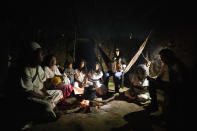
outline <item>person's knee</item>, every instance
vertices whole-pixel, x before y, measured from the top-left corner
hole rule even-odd
[[[42,106],[43,107],[45,111],[50,112],[54,109],[53,108],[52,103],[51,103],[47,101],[43,103]]]

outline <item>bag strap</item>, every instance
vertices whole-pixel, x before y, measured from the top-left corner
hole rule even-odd
[[[32,79],[32,84],[34,82],[38,74],[38,66],[36,66],[36,72]]]

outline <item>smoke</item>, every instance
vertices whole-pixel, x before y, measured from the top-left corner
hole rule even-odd
[[[150,69],[149,67],[150,76],[155,77],[153,76],[157,76],[160,71],[162,64],[162,62],[160,58],[159,52],[166,47],[162,47],[161,45],[159,46],[154,46],[154,48],[151,48],[150,51],[150,58],[149,58],[151,62]]]
[[[159,53],[161,49],[162,51],[163,47],[159,46],[155,47],[153,48],[155,49],[151,49],[150,52],[150,58],[151,62],[161,61],[160,60],[160,58]]]

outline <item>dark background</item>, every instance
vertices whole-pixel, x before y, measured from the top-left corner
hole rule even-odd
[[[149,51],[150,57],[156,54],[160,48],[167,47],[168,46],[174,50],[176,54],[180,57],[191,70],[195,70],[196,61],[195,56],[196,31],[195,8],[195,4],[190,1],[157,1],[153,2],[149,1],[135,0],[130,1],[120,0],[115,1],[111,0],[106,1],[102,0],[74,0],[70,1],[65,1],[64,3],[52,2],[13,2],[7,3],[5,7],[2,26],[5,37],[5,45],[8,45],[8,52],[12,58],[12,63],[17,63],[17,62],[21,55],[24,56],[24,46],[30,41],[36,41],[45,49],[46,53],[54,53],[57,57],[58,64],[63,65],[66,60],[72,59],[73,53],[73,45],[76,32],[77,39],[86,39],[77,41],[75,56],[77,60],[84,58],[91,63],[96,60],[96,55],[94,51],[95,44],[102,43],[103,50],[112,58],[112,50],[117,47],[121,49],[123,56],[129,61],[135,53],[150,31],[153,30],[145,51]],[[128,38],[132,33],[132,39]],[[140,59],[144,59],[140,57],[138,63],[140,63]]]
[[[44,3],[40,2],[35,2],[26,1],[20,2],[16,1],[7,3],[2,11],[3,15],[1,18],[2,20],[2,28],[4,43],[3,41],[2,46],[8,46],[8,51],[1,48],[1,53],[8,54],[12,57],[11,63],[14,65],[20,64],[20,57],[25,56],[25,45],[27,45],[29,41],[37,41],[42,46],[46,53],[52,53],[56,55],[58,64],[63,65],[66,60],[72,59],[73,53],[73,45],[76,32],[78,40],[76,47],[76,54],[75,54],[77,62],[81,59],[86,59],[89,63],[93,63],[96,59],[96,52],[93,51],[97,43],[101,43],[102,48],[106,52],[108,56],[112,57],[114,48],[119,47],[122,54],[128,62],[136,52],[139,47],[151,30],[152,32],[144,52],[148,52],[151,60],[155,60],[159,50],[165,47],[170,47],[187,66],[191,74],[192,79],[185,92],[189,94],[189,98],[185,98],[183,93],[183,99],[187,99],[192,104],[188,106],[188,112],[192,117],[196,109],[191,105],[196,103],[195,87],[191,84],[195,84],[196,68],[196,32],[196,3],[189,1],[158,1],[152,2],[148,0],[144,1],[140,0],[132,0],[128,1],[124,0],[73,0],[71,1],[65,1],[63,4],[56,1],[52,2],[48,1]],[[1,82],[5,80],[8,75],[5,69],[7,65],[2,67]],[[141,55],[135,65],[136,65],[144,61]],[[129,38],[132,33],[132,39]]]

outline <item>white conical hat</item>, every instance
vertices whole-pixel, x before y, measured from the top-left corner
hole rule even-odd
[[[30,45],[31,49],[34,51],[42,47],[36,42],[31,42]]]

